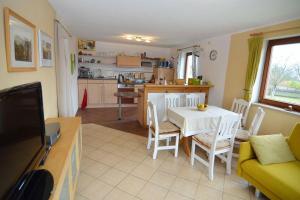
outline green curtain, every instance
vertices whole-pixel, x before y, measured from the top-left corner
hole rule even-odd
[[[246,76],[245,85],[244,92],[245,90],[244,98],[246,101],[250,101],[251,99],[253,87],[257,74],[261,53],[263,42],[263,38],[261,37],[255,37],[248,39],[248,45],[249,51],[248,60],[247,71]]]

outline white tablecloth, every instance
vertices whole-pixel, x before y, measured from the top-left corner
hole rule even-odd
[[[238,114],[228,110],[214,106],[208,106],[206,111],[200,111],[196,109],[198,108],[189,107],[185,107],[169,108],[168,111],[168,120],[178,126],[181,130],[183,136],[186,137],[215,129],[219,117],[222,116],[234,115],[237,116]]]

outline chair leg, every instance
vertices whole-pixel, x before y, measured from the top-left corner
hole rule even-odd
[[[231,164],[232,156],[232,152],[228,152],[227,154],[226,163],[226,172],[229,176],[231,173]]]
[[[158,141],[159,140],[155,139],[154,148],[153,157],[154,161],[157,157],[158,149]]]
[[[195,153],[195,145],[196,145],[194,140],[192,140],[192,144],[191,155],[191,165],[193,166],[194,165]]]
[[[148,132],[148,140],[147,149],[149,150],[151,146],[152,138],[152,134],[150,130]]]
[[[215,155],[211,152],[209,155],[209,180],[213,181],[211,180],[213,180],[214,172],[214,165]]]
[[[178,153],[179,143],[179,135],[176,136],[176,142],[175,140],[176,144],[175,142],[176,147],[175,150],[175,157],[178,157]]]

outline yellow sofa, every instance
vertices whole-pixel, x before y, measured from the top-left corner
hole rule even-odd
[[[265,165],[261,165],[257,159],[253,150],[251,146],[250,142],[244,142],[240,144],[240,155],[238,163],[238,175],[246,180],[269,198],[273,200],[300,200],[300,122],[294,128],[287,140],[291,150],[297,160],[291,162],[276,164]]]

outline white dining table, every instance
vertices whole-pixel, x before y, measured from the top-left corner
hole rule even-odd
[[[217,124],[218,120],[220,116],[237,116],[238,114],[228,110],[215,106],[208,105],[207,109],[204,111],[200,111],[195,107],[176,107],[168,108],[167,114],[168,120],[177,126],[181,129],[181,136],[183,136],[183,143],[186,154],[190,156],[189,138],[190,136],[207,132],[214,130]]]

